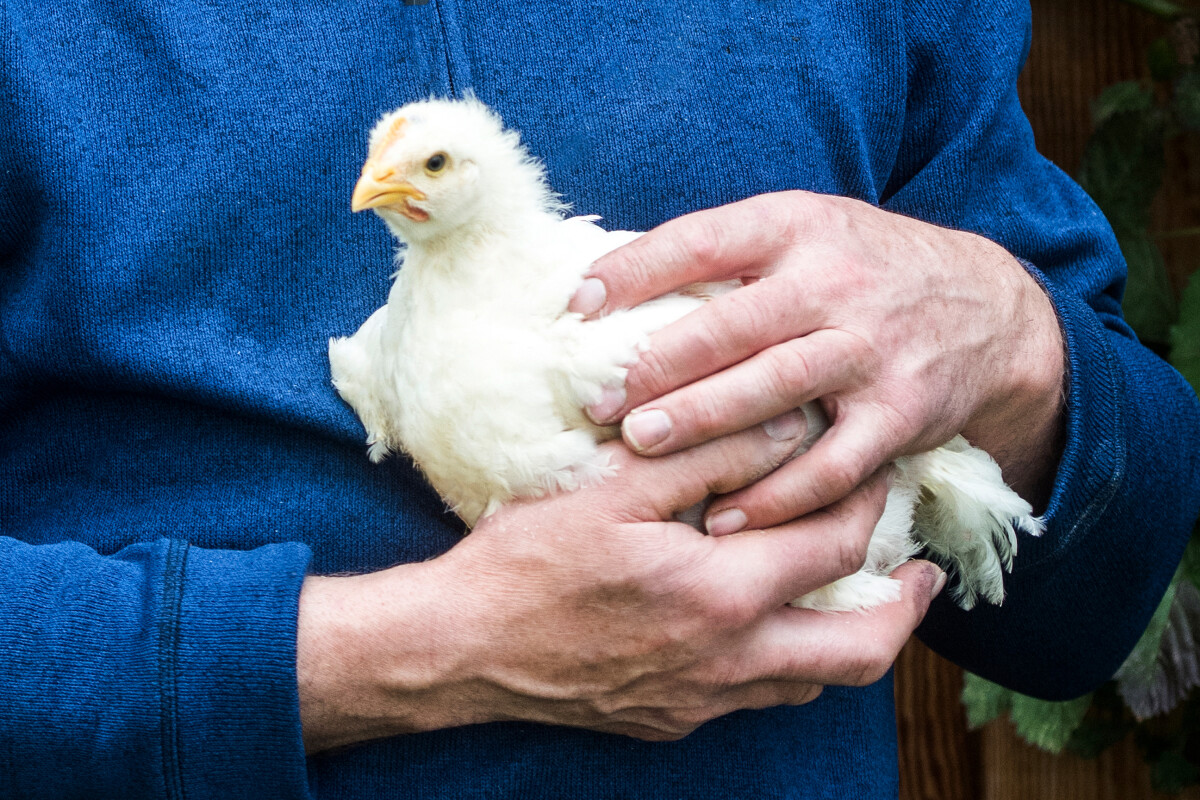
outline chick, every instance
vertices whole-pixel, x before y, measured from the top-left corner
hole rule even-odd
[[[614,437],[617,429],[594,426],[581,409],[598,400],[604,386],[620,385],[646,334],[678,318],[703,301],[681,293],[587,324],[565,309],[591,261],[638,236],[634,233],[604,231],[589,217],[564,218],[564,206],[546,184],[543,169],[479,100],[412,103],[382,118],[370,136],[370,154],[352,198],[353,210],[373,209],[405,245],[387,304],[372,315],[354,336],[330,341],[330,357],[335,387],[364,421],[373,462],[399,449],[412,456],[436,490],[469,525],[512,498],[573,489],[601,480],[609,468],[597,451],[597,441]]]
[[[640,234],[601,229],[595,217],[566,217],[566,208],[548,185],[543,168],[491,110],[475,98],[414,102],[384,116],[370,134],[369,154],[353,194],[352,210],[374,210],[403,245],[388,301],[351,337],[330,339],[329,354],[334,387],[364,422],[372,462],[399,450],[409,454],[444,500],[471,526],[511,499],[572,490],[603,480],[612,470],[596,445],[618,434],[618,429],[594,425],[581,410],[599,400],[605,387],[620,386],[650,333],[682,317],[714,295],[737,289],[739,283],[703,284],[589,322],[566,308],[591,262]],[[861,571],[798,599],[792,604],[827,611],[863,609],[899,598],[899,583],[886,576],[923,547],[958,579],[953,596],[967,609],[980,597],[997,604],[1003,599],[1003,569],[1010,569],[1018,530],[1041,533],[1031,507],[1006,486],[993,459],[958,437],[941,449],[896,461],[896,478]],[[817,436],[827,424],[817,403],[803,408]]]

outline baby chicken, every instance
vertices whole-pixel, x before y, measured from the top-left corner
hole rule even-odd
[[[566,308],[591,262],[640,234],[602,229],[593,217],[566,217],[565,207],[548,185],[543,168],[483,102],[472,98],[414,102],[384,116],[370,134],[369,155],[353,193],[352,210],[374,210],[403,244],[388,301],[351,337],[331,339],[329,351],[334,387],[363,421],[373,462],[399,449],[409,454],[444,500],[470,525],[511,499],[574,489],[603,480],[611,471],[596,444],[617,435],[617,429],[594,425],[581,409],[599,400],[604,387],[620,385],[650,333],[683,316],[716,294],[736,290],[740,283],[704,284],[587,322]],[[1006,486],[993,459],[958,437],[940,449],[896,461],[896,478],[862,570],[794,601],[794,605],[831,611],[867,608],[899,598],[899,584],[886,576],[923,547],[958,579],[952,595],[967,609],[980,597],[997,604],[1003,599],[1003,570],[1010,568],[1018,529],[1036,535],[1042,530],[1029,505]],[[812,402],[803,409],[816,435],[826,425],[819,406]]]

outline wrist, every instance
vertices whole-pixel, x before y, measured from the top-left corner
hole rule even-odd
[[[1004,347],[1007,357],[997,371],[992,391],[963,431],[965,436],[994,456],[1001,467],[1007,482],[1037,508],[1042,508],[1048,500],[1064,440],[1065,389],[1067,366],[1064,340],[1057,314],[1045,289],[1020,261],[996,246],[1003,254],[1004,268],[1012,278],[1003,284],[1011,301]]]
[[[478,704],[467,702],[453,640],[457,626],[449,622],[436,561],[403,565],[375,573],[346,577],[308,577],[301,592],[297,646],[297,669],[304,742],[309,753],[383,737],[438,729],[481,721]]]

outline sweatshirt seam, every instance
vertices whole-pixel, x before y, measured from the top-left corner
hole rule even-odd
[[[1033,570],[1044,564],[1056,564],[1077,546],[1080,538],[1108,508],[1125,479],[1127,454],[1124,408],[1118,400],[1111,409],[1113,435],[1111,441],[1112,464],[1103,483],[1078,515],[1069,529],[1059,537],[1057,545],[1022,564],[1023,571]],[[1034,265],[1022,258],[1017,258],[1029,273],[1041,286],[1055,308],[1058,317],[1067,355],[1067,400],[1069,404],[1072,385],[1079,366],[1079,349],[1084,345],[1080,340],[1082,334],[1072,329],[1068,323],[1068,302],[1064,292],[1061,298],[1047,277]],[[1124,379],[1111,346],[1102,333],[1096,339],[1097,348],[1104,361],[1105,372],[1110,376],[1112,397],[1123,397]]]
[[[441,1],[435,0],[434,5],[443,42],[444,56],[446,67],[446,76],[452,98],[458,96],[454,76],[454,66],[451,54],[450,37]]]
[[[158,623],[158,634],[160,706],[160,731],[164,780],[166,796],[185,800],[187,794],[184,790],[180,757],[181,750],[179,716],[178,656],[180,636],[180,617],[183,597],[184,571],[189,543],[173,539],[168,542],[163,590]]]
[[[1127,455],[1125,423],[1123,406],[1119,401],[1114,403],[1112,411],[1113,417],[1114,440],[1113,445],[1114,464],[1109,473],[1104,492],[1097,495],[1087,506],[1066,535],[1064,545],[1074,542],[1077,532],[1092,526],[1094,522],[1107,508],[1123,482],[1125,475]],[[1101,338],[1100,342],[1106,368],[1113,380],[1114,397],[1124,397],[1124,381],[1109,344]]]

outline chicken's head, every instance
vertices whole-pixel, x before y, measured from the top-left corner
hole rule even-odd
[[[353,192],[352,210],[374,209],[398,237],[409,243],[427,242],[452,234],[461,234],[466,227],[505,224],[505,218],[517,209],[553,208],[557,202],[546,186],[543,167],[523,149],[516,133],[505,130],[499,118],[478,99],[430,100],[411,103],[382,117],[371,133],[368,158]]]

